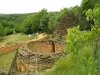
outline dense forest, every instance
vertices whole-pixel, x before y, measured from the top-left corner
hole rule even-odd
[[[55,30],[57,22],[58,22],[58,18],[60,18],[59,14],[61,13],[57,12],[47,12],[47,10],[45,9],[43,9],[39,12],[32,13],[26,14],[0,14],[0,35],[3,36],[11,34],[14,32],[18,33],[22,33],[29,34],[37,32],[44,32],[53,33],[54,29]]]
[[[12,34],[13,32],[14,31],[18,33],[20,32],[28,34],[31,33],[40,32],[44,32],[53,33],[55,30],[58,24],[59,25],[66,25],[67,28],[70,27],[78,25],[80,25],[80,29],[83,30],[91,30],[92,25],[94,25],[94,21],[89,19],[93,17],[92,12],[92,10],[98,7],[99,9],[99,5],[96,4],[99,4],[99,0],[93,1],[94,0],[89,1],[91,0],[83,0],[80,6],[76,6],[69,8],[64,8],[62,9],[58,12],[49,12],[45,9],[42,9],[41,11],[33,13],[27,14],[0,14],[0,35],[4,36],[5,35]],[[73,22],[69,22],[69,20],[71,21]],[[68,24],[67,22],[68,20]],[[96,15],[96,12],[95,13]]]
[[[56,34],[60,37],[64,36],[65,39],[63,40],[66,42],[64,51],[67,52],[68,55],[65,57],[61,59],[56,62],[54,67],[48,72],[47,71],[46,75],[100,75],[100,46],[99,48],[100,42],[100,0],[82,0],[81,4],[80,6],[76,6],[69,8],[64,8],[57,12],[48,12],[47,9],[42,9],[41,11],[33,13],[25,14],[0,14],[0,36],[5,36],[11,34],[15,33],[13,32],[20,33],[30,34],[38,32],[44,32],[49,33]]]
[[[91,30],[91,28],[94,24],[94,19],[93,21],[92,17],[94,18],[92,14],[93,14],[92,11],[93,10],[98,7],[99,9],[99,0],[93,1],[94,0],[89,1],[91,0],[83,0],[80,6],[76,6],[69,8],[64,8],[62,9],[58,12],[48,12],[47,9],[42,9],[41,11],[33,13],[27,14],[0,14],[0,35],[4,36],[5,35],[12,34],[14,31],[18,33],[22,32],[23,33],[29,34],[37,32],[44,32],[53,33],[56,29],[57,25],[61,25],[64,26],[65,24],[66,28],[67,28],[78,25],[80,25],[80,30]],[[95,13],[95,14],[99,11],[93,13]]]

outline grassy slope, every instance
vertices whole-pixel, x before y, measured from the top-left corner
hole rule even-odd
[[[18,42],[28,41],[32,40],[30,41],[34,41],[42,39],[47,39],[51,36],[53,36],[45,33],[39,33],[38,37],[36,34],[31,34],[31,37],[29,39],[29,35],[24,34],[20,33],[16,34],[14,34],[3,37],[0,37],[0,47],[2,45],[6,45],[7,43],[7,45]]]
[[[0,46],[7,44],[11,44],[15,42],[21,42],[29,39],[28,35],[23,34],[19,33],[17,34],[13,34],[8,36],[2,37],[0,39],[1,39],[0,42]],[[11,63],[15,55],[16,51],[12,51],[14,52],[10,52],[6,54],[0,56],[0,71],[4,71],[2,70],[6,71],[4,70],[9,70]]]
[[[8,43],[13,44],[11,43],[18,42],[22,42],[28,40],[32,39],[31,40],[33,39],[35,42],[35,40],[39,40],[44,38],[48,36],[47,35],[43,33],[42,35],[42,33],[40,34],[36,37],[35,33],[33,36],[32,34],[32,38],[29,38],[28,35],[23,34],[19,33],[17,34],[13,34],[8,36],[2,37],[0,37],[0,39],[3,39],[1,40],[0,41],[0,46],[3,45],[7,44]],[[0,71],[2,71],[9,70],[11,63],[15,55],[16,51],[12,51],[14,52],[10,52],[6,54],[0,56]],[[35,38],[37,39],[34,39]],[[18,74],[17,73],[17,75],[18,75]]]
[[[5,70],[3,71],[7,70],[7,72],[10,68],[11,63],[15,55],[16,51],[14,51],[9,53],[8,53],[0,56],[0,71],[2,71]]]
[[[25,41],[29,39],[28,35],[23,34],[19,33],[17,34],[13,34],[8,36],[2,37],[0,39],[0,45],[12,44],[12,43]]]

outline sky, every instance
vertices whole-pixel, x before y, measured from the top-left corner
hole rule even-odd
[[[45,8],[49,11],[60,11],[60,9],[65,8],[71,7],[76,5],[80,5],[80,4],[82,0],[0,0],[0,13],[6,13],[4,14],[15,13],[28,13],[37,12],[44,8]]]

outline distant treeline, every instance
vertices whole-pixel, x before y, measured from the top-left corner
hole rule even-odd
[[[98,5],[100,1],[98,0],[82,0],[82,2],[80,6],[76,6],[69,8],[64,8],[62,9],[58,12],[47,12],[47,9],[42,9],[41,11],[33,13],[25,14],[0,14],[0,35],[2,36],[12,34],[14,32],[20,33],[24,33],[29,34],[37,32],[42,32],[53,33],[55,30],[58,24],[59,25],[64,26],[64,25],[68,25],[68,27],[77,26],[75,25],[80,25],[80,29],[83,30],[90,30],[92,25],[93,25],[93,21],[90,21],[92,22],[86,20],[86,16],[85,11],[87,11],[89,9],[93,9],[98,2]],[[68,22],[70,24],[67,24],[67,20],[68,21],[71,20],[72,20],[72,22]],[[69,18],[73,18],[73,20],[71,19]]]

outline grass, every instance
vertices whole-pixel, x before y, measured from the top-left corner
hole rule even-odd
[[[71,59],[71,55],[69,55],[67,56],[62,58],[57,61],[56,62],[54,66],[52,67],[54,68],[52,68],[45,73],[44,75],[74,75],[74,65],[75,65],[73,60]]]
[[[38,38],[35,38],[38,36],[35,34],[31,34],[31,35],[30,39],[29,36],[25,34],[19,33],[18,34],[14,34],[2,37],[0,37],[0,46],[10,45],[17,42],[24,42],[25,41],[34,39],[34,38],[39,39],[40,39],[40,35]],[[10,67],[16,52],[16,50],[11,52],[10,52],[6,54],[0,55],[0,72],[9,71]],[[19,75],[19,72],[15,72],[17,73],[13,75]]]
[[[28,35],[20,33],[16,34],[14,34],[2,37],[0,37],[0,46],[10,45],[17,42],[22,42],[27,40],[34,39],[36,36],[36,34],[32,35],[32,36],[30,39]],[[16,50],[11,52],[10,52],[6,54],[0,55],[0,72],[7,71],[9,71],[10,67],[16,52]]]
[[[30,39],[28,35],[20,33],[16,34],[14,34],[3,37],[0,37],[0,45],[8,45],[18,42],[22,42]],[[32,36],[31,39],[35,37],[33,36]]]
[[[16,51],[17,50],[10,52],[6,54],[1,55],[0,58],[0,69],[1,73],[3,71],[9,71],[10,67],[11,64],[15,55]]]
[[[20,33],[16,34],[14,34],[2,37],[0,37],[0,46],[3,46],[12,44],[18,42],[22,42],[30,39],[28,36],[28,35]],[[0,55],[0,71],[2,71],[5,70],[3,71],[7,70],[7,72],[10,68],[10,66],[15,55],[16,51],[17,50],[10,52],[6,54]],[[33,39],[33,36],[32,37]]]

